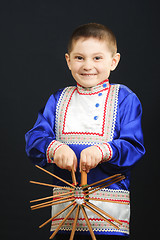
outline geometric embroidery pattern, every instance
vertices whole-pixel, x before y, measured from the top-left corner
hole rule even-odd
[[[93,197],[96,199],[103,200],[107,200],[112,202],[119,203],[120,208],[121,207],[120,203],[126,203],[126,204],[122,206],[125,208],[129,208],[130,201],[129,192],[130,191],[120,190],[106,189],[102,189],[97,192],[90,195],[91,199]],[[88,211],[87,210],[88,217],[89,215],[89,220],[92,227],[93,231],[98,232],[119,232],[129,234],[129,222],[130,221],[118,219],[121,223],[121,225],[116,225],[121,228],[118,229],[114,228],[111,225],[95,215],[90,215]],[[85,232],[88,231],[88,227],[86,223],[85,219],[81,213],[77,221],[77,226],[76,231],[81,231]],[[74,219],[74,215],[71,214],[64,224],[60,229],[60,230],[65,231],[71,231],[73,226]],[[55,230],[63,219],[67,213],[66,211],[65,213],[52,220],[51,229],[51,231],[55,231]],[[67,192],[66,190],[58,189],[54,189],[54,195],[66,193]],[[76,193],[80,200],[82,198],[80,188],[78,194],[78,188]],[[103,202],[99,202],[99,207],[101,207],[102,209]],[[60,209],[56,209],[56,212],[51,213],[54,215]],[[63,208],[66,206],[64,203]],[[90,201],[94,203],[96,202],[94,201]]]
[[[58,186],[50,184],[31,181],[30,182],[35,184],[47,186],[54,187],[52,196],[45,197],[40,199],[36,199],[29,202],[42,202],[31,206],[32,210],[53,206],[52,211],[52,217],[39,226],[40,228],[44,226],[50,222],[52,222],[51,227],[52,234],[50,237],[51,240],[56,235],[59,230],[64,231],[71,231],[70,239],[74,240],[73,239],[75,231],[84,232],[89,230],[92,237],[92,239],[96,239],[94,232],[105,232],[109,232],[122,233],[129,234],[129,226],[130,208],[129,191],[124,190],[112,189],[105,188],[117,182],[121,181],[126,178],[121,174],[117,174],[88,185],[87,182],[87,174],[82,171],[81,174],[81,184],[77,186],[74,170],[71,172],[73,184],[72,184],[41,167],[36,165],[37,167],[50,175],[67,184],[70,187],[62,186]]]

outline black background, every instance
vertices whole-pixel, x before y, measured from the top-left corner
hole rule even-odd
[[[1,115],[0,119],[1,133],[1,152],[1,182],[0,239],[6,240],[11,239],[30,239],[47,240],[49,236],[49,226],[39,230],[38,226],[50,216],[50,209],[30,211],[29,200],[51,194],[51,189],[29,184],[29,180],[40,180],[46,182],[51,182],[51,178],[34,167],[26,157],[24,135],[33,125],[37,117],[38,110],[43,107],[50,95],[58,89],[75,83],[74,82],[64,60],[68,38],[75,27],[88,22],[96,22],[104,24],[111,28],[117,37],[118,49],[121,54],[121,60],[117,69],[110,75],[110,82],[125,84],[137,94],[143,104],[143,117],[142,121],[146,151],[146,155],[136,166],[132,172],[131,197],[131,233],[130,240],[149,239],[153,236],[158,236],[158,222],[157,218],[159,207],[158,193],[159,169],[159,144],[158,140],[159,132],[159,104],[158,100],[159,92],[159,52],[159,10],[158,1],[121,0],[107,1],[82,0],[78,1],[47,0],[31,1],[5,1],[0,2],[0,54],[1,62],[0,66],[1,92]]]

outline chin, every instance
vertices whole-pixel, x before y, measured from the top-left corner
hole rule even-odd
[[[80,85],[83,87],[90,88],[96,86],[98,84],[90,83],[81,83]]]
[[[84,87],[88,88],[96,86],[98,83],[96,80],[92,79],[88,79],[81,81],[77,81],[77,83]]]

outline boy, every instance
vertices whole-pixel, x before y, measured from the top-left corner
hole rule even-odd
[[[117,200],[124,202],[129,202],[130,172],[132,166],[144,155],[145,151],[143,144],[143,137],[141,127],[141,118],[142,110],[141,105],[136,95],[129,89],[123,85],[115,84],[110,85],[108,78],[110,74],[117,66],[120,59],[120,55],[117,51],[116,39],[113,33],[106,27],[100,24],[90,23],[79,27],[73,32],[68,45],[68,53],[65,55],[68,66],[77,85],[60,90],[49,98],[44,110],[40,111],[35,126],[26,135],[26,151],[28,156],[32,159],[34,163],[44,166],[48,163],[53,163],[54,172],[59,176],[65,179],[70,179],[70,171],[73,165],[78,182],[80,183],[80,170],[88,172],[88,184],[110,176],[116,173],[124,173],[126,178],[120,182],[116,183],[105,189],[99,191],[95,197],[104,199],[115,200],[111,203],[107,202],[95,202],[99,207],[122,222],[122,225],[119,230],[109,225],[96,216],[88,212],[89,218],[97,239],[116,239],[123,238],[129,234],[129,227],[130,209],[129,205],[116,203]],[[84,223],[84,219],[80,218],[78,223],[76,233],[84,233],[83,239],[88,234],[88,230]],[[74,214],[63,228],[63,233],[67,233],[68,227],[67,223],[73,225]],[[62,205],[53,210],[54,214],[62,208]],[[52,224],[51,231],[55,230],[54,222]],[[62,220],[65,215],[61,215]]]

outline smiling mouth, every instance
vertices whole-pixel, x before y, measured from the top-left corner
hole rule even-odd
[[[86,74],[81,74],[82,76],[86,76],[86,77],[90,76],[94,76],[98,74],[88,74],[84,73]]]

